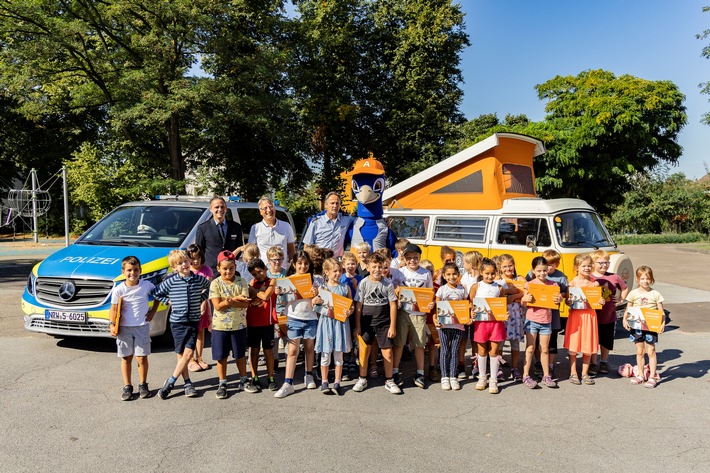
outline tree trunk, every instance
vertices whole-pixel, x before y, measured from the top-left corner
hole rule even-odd
[[[171,172],[171,177],[175,180],[180,181],[184,181],[185,177],[185,161],[182,153],[180,137],[179,115],[176,113],[172,113],[166,125],[168,137],[169,151],[172,169]],[[176,191],[184,193],[185,189],[184,184]]]

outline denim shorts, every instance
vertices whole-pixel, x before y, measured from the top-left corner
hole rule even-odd
[[[287,322],[288,332],[288,338],[292,340],[301,338],[306,339],[315,339],[317,331],[318,320],[302,320],[289,317]]]
[[[526,320],[524,326],[525,331],[526,333],[542,335],[551,335],[552,331],[551,327],[551,323],[544,324],[536,322],[530,320]]]

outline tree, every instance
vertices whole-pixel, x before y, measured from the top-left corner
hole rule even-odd
[[[701,93],[706,94],[710,94],[710,80],[709,82],[700,83]],[[705,59],[710,59],[710,43],[709,45],[704,46],[701,52],[701,56],[707,58]],[[703,40],[707,39],[710,35],[710,29],[706,29],[701,33],[696,35],[696,38]],[[710,112],[703,115],[702,121],[706,124],[710,125]],[[702,8],[702,12],[710,12],[710,6],[706,6]]]

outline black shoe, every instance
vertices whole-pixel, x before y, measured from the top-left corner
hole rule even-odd
[[[325,383],[322,383],[320,390],[322,394],[326,395],[330,395],[334,394],[329,387],[328,383],[327,382],[323,382]]]
[[[261,392],[263,388],[262,384],[260,379],[253,379],[253,385],[256,387],[257,391],[257,392]]]
[[[335,383],[330,386],[330,388],[331,392],[336,395],[339,396],[342,394],[340,385],[339,383]]]
[[[164,400],[169,396],[171,392],[174,387],[174,384],[171,384],[169,380],[166,380],[163,387],[158,391],[159,397]]]
[[[269,381],[268,388],[271,391],[276,391],[280,388],[279,387],[273,378]]]
[[[403,386],[404,382],[404,381],[401,376],[400,373],[394,373],[393,376],[393,380],[395,384],[399,387]]]
[[[216,397],[219,399],[223,399],[227,398],[227,383],[220,383],[216,392]]]
[[[148,386],[148,383],[142,383],[140,384],[139,385],[139,397],[142,399],[150,398],[153,394],[150,390]]]
[[[197,391],[193,383],[189,383],[184,385],[184,392],[185,396],[190,398],[197,397],[198,395]]]
[[[255,384],[254,384],[252,379],[247,379],[244,383],[243,388],[245,392],[252,393],[257,393],[260,391],[259,390]]]
[[[126,385],[123,387],[122,394],[122,400],[124,401],[128,401],[133,399],[133,386],[131,385]]]

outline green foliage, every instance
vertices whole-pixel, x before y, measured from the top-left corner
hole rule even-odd
[[[686,243],[705,242],[709,241],[707,235],[699,232],[680,233],[648,234],[628,234],[614,235],[613,238],[616,244],[621,245],[644,244],[675,244]]]
[[[709,82],[700,83],[699,87],[701,88],[701,93],[706,94],[710,94],[710,80]],[[710,59],[710,44],[706,44],[701,51],[701,56],[707,59]],[[701,33],[696,35],[696,39],[704,40],[710,37],[710,28],[705,30]],[[702,121],[706,124],[710,124],[710,113],[703,114]],[[710,12],[710,6],[706,6],[702,8],[702,12]]]
[[[308,217],[312,216],[320,211],[319,193],[315,182],[311,182],[306,186],[292,188],[282,188],[276,191],[275,196],[281,205],[289,209],[292,215],[297,233],[306,227],[305,226]]]

